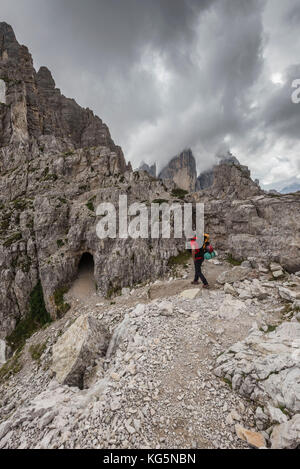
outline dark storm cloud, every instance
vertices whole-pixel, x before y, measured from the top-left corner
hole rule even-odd
[[[295,89],[291,86],[295,80],[300,78],[300,64],[289,67],[284,78],[285,82],[282,86],[276,87],[275,89],[265,104],[262,117],[265,124],[269,129],[282,137],[289,137],[298,140],[299,138],[300,122],[300,105],[293,103],[291,96]]]
[[[300,106],[291,105],[290,79],[300,71],[296,66],[299,48],[299,2],[295,0],[147,0],[25,0],[0,0],[1,19],[12,24],[19,40],[29,46],[37,68],[45,64],[52,72],[57,84],[65,95],[75,98],[81,105],[91,107],[109,126],[114,140],[123,147],[126,156],[136,167],[142,159],[149,163],[156,161],[161,165],[185,147],[192,147],[200,170],[213,165],[217,153],[233,149],[243,164],[248,164],[257,176],[271,182],[292,171],[299,171],[297,152]],[[272,82],[272,75],[280,73],[285,79],[280,86]]]

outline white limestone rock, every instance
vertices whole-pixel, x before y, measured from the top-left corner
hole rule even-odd
[[[290,420],[275,427],[272,433],[271,438],[271,449],[295,449],[300,447],[300,413],[298,413]]]
[[[181,298],[192,300],[196,298],[200,293],[201,290],[198,288],[194,289],[192,289],[184,290],[180,295]]]
[[[84,373],[86,369],[96,358],[105,354],[108,346],[108,335],[98,319],[88,315],[83,315],[77,319],[73,325],[64,333],[53,347],[53,363],[52,367],[56,375],[57,381],[61,384],[67,384],[70,386],[76,386],[81,387]]]
[[[223,285],[227,283],[229,283],[229,284],[243,280],[247,278],[251,270],[252,269],[250,269],[246,267],[237,266],[232,269],[228,271],[224,272],[217,278],[217,282]]]
[[[225,354],[221,355],[217,360],[217,366],[214,373],[220,377],[230,377],[233,389],[264,406],[268,404],[275,408],[285,407],[292,415],[300,411],[300,324],[296,322],[287,322],[282,324],[274,332],[266,333],[254,328],[246,339],[230,347]]]

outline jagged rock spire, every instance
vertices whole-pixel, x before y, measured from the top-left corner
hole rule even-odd
[[[126,164],[121,148],[115,145],[108,128],[91,110],[82,108],[72,99],[65,98],[55,86],[55,82],[49,70],[45,67],[41,67],[37,74],[34,68],[31,55],[26,47],[19,44],[11,26],[1,21],[0,26],[0,78],[6,82],[6,108],[0,108],[0,122],[4,123],[0,128],[0,146],[15,142],[25,141],[31,138],[38,138],[44,135],[51,135],[58,138],[68,139],[75,148],[82,148],[100,146],[108,147],[117,156],[120,172],[125,172]]]

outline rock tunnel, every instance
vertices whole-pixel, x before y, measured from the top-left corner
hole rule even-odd
[[[71,292],[74,297],[80,299],[88,298],[96,292],[96,283],[94,273],[95,266],[94,262],[94,258],[92,254],[84,252],[81,257],[78,266],[77,276],[71,288]]]
[[[78,267],[78,274],[79,276],[83,274],[89,274],[94,276],[94,269],[95,265],[94,264],[94,260],[93,255],[87,252],[86,252],[84,253],[83,253],[80,259]]]

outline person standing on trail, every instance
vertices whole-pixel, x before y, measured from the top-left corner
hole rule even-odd
[[[202,247],[200,247],[197,241],[197,237],[195,236],[191,239],[190,244],[191,244],[192,256],[194,262],[195,270],[195,277],[193,282],[191,283],[194,285],[198,285],[199,283],[199,278],[200,278],[203,284],[203,288],[207,288],[208,290],[209,286],[207,280],[203,274],[201,270],[202,265],[204,260],[204,256],[206,251],[206,249],[209,244],[209,235],[205,234],[204,237],[204,243]]]

